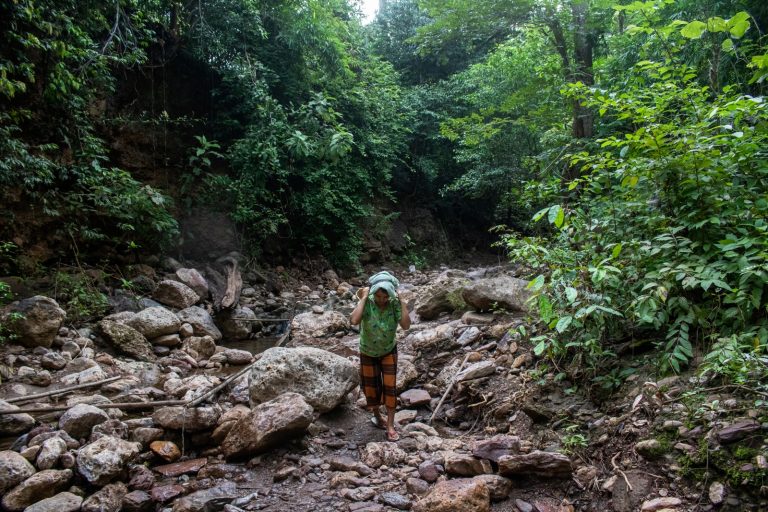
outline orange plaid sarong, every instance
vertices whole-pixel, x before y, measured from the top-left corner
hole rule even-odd
[[[397,359],[397,351],[395,351],[380,357],[373,357],[360,353],[360,376],[361,386],[365,395],[367,404],[370,407],[384,405],[388,408],[395,409],[397,396],[396,387]]]

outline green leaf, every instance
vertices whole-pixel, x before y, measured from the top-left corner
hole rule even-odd
[[[568,287],[565,289],[565,293],[568,300],[571,304],[575,301],[578,295],[578,291],[574,288],[572,287]]]
[[[732,40],[730,39],[725,39],[722,43],[721,47],[723,51],[728,52],[732,51],[734,48],[734,44]]]
[[[545,283],[545,279],[543,275],[539,275],[528,283],[527,288],[530,289],[535,292],[540,290],[544,285]]]
[[[727,27],[728,27],[731,35],[737,39],[741,38],[750,27],[750,15],[747,13],[742,11],[733,16],[727,23]]]
[[[560,205],[555,205],[549,208],[548,219],[550,224],[554,224],[558,228],[562,226],[564,221],[564,211]]]
[[[534,353],[536,356],[540,356],[546,350],[547,346],[547,345],[546,341],[540,341],[534,348]]]
[[[619,243],[613,248],[612,252],[612,256],[613,258],[617,258],[620,254],[622,250],[622,245],[623,244]]]
[[[558,321],[555,327],[555,330],[560,333],[563,333],[570,325],[574,317],[570,316],[564,316],[566,317],[561,317]]]
[[[707,28],[706,24],[700,21],[696,20],[689,23],[681,29],[681,35],[689,39],[696,39],[701,38],[704,32]]]

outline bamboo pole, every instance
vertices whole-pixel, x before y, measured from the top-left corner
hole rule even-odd
[[[455,383],[458,376],[461,372],[468,359],[470,354],[467,354],[461,364],[446,390],[439,401],[429,420],[428,424],[432,424],[433,420],[440,409],[444,401],[449,393],[452,389]]]
[[[116,376],[99,381],[75,385],[50,391],[4,400],[9,403],[15,403],[28,401],[55,395],[62,394],[75,390],[80,389],[97,386],[115,381],[124,378],[121,376]]]

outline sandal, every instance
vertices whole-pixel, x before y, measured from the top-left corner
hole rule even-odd
[[[372,416],[370,420],[374,427],[381,429],[385,429],[385,427],[377,416]]]
[[[400,438],[399,434],[395,431],[391,432],[388,431],[386,437],[387,437],[387,441],[391,442],[395,442],[399,440]]]

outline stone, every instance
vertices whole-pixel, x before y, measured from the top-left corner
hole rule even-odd
[[[520,437],[503,434],[499,434],[487,439],[481,439],[474,442],[472,446],[472,455],[476,457],[489,460],[498,463],[500,456],[520,454]]]
[[[429,484],[424,480],[417,478],[410,477],[406,481],[406,489],[408,493],[418,496],[423,496],[429,492]]]
[[[515,505],[519,512],[533,512],[533,505],[529,503],[519,499],[515,499]]]
[[[430,460],[428,460],[421,463],[418,467],[418,472],[421,477],[426,481],[431,483],[437,481],[440,475],[443,471],[443,467]]]
[[[462,292],[462,297],[466,303],[480,311],[488,311],[494,308],[501,308],[511,311],[528,312],[527,300],[531,297],[532,293],[528,288],[528,281],[508,276],[499,276],[475,281],[465,286]]]
[[[151,297],[160,303],[176,309],[182,310],[191,306],[198,302],[200,298],[198,294],[188,286],[180,282],[169,280],[162,280],[157,286]]]
[[[175,313],[163,307],[151,307],[138,312],[124,323],[133,328],[149,339],[156,338],[161,336],[177,334],[181,326],[181,322]]]
[[[494,319],[494,314],[485,314],[479,313],[472,311],[467,311],[462,315],[461,319],[462,323],[469,325],[472,324],[478,324],[487,325],[493,323]]]
[[[636,452],[642,456],[647,459],[651,459],[656,458],[661,454],[662,446],[660,442],[656,439],[648,439],[646,440],[642,440],[636,443],[634,448]]]
[[[222,339],[222,333],[215,324],[209,313],[204,309],[197,306],[192,306],[177,312],[177,315],[182,322],[191,325],[194,336],[211,336],[217,342]]]
[[[178,430],[183,429],[190,432],[194,432],[212,429],[216,425],[221,412],[219,406],[212,406],[189,408],[177,406],[159,408],[155,411],[152,417],[154,422],[164,428]]]
[[[338,331],[347,331],[350,327],[348,317],[337,311],[326,311],[319,315],[312,312],[302,313],[294,317],[291,323],[291,329],[294,337],[308,337],[315,338],[329,336],[334,334]]]
[[[18,453],[13,451],[4,450],[0,452],[0,496],[34,474],[36,470],[28,460]]]
[[[61,378],[61,385],[68,386],[95,382],[106,379],[109,376],[100,368],[98,364],[94,362],[94,366],[85,369],[79,372],[67,375]]]
[[[86,404],[78,404],[66,411],[59,419],[59,428],[65,431],[76,439],[86,439],[90,436],[92,428],[97,424],[105,422],[109,420],[109,415],[103,410],[94,406]]]
[[[249,352],[245,350],[235,349],[230,348],[223,351],[227,363],[234,366],[238,366],[250,364],[253,360],[253,355]]]
[[[12,334],[16,336],[15,342],[27,347],[32,348],[39,346],[49,348],[57,335],[63,321],[66,317],[66,312],[60,307],[56,301],[46,296],[38,295],[13,302],[0,311],[0,324]]]
[[[60,370],[66,367],[68,363],[67,359],[59,353],[54,351],[48,351],[41,359],[41,366],[46,369],[51,370]]]
[[[489,473],[490,475],[493,471],[489,461],[475,458],[469,455],[458,453],[450,453],[445,456],[445,470],[448,474],[460,476],[472,476]]]
[[[120,512],[124,496],[129,492],[125,484],[121,482],[112,483],[107,485],[83,501],[81,509],[82,512]]]
[[[226,504],[230,503],[239,497],[238,491],[236,486],[233,482],[225,481],[218,485],[210,489],[199,490],[176,500],[173,505],[172,512],[200,512],[216,510]]]
[[[347,499],[358,502],[370,500],[376,495],[376,491],[370,487],[360,487],[352,489],[342,489],[340,493],[341,496]]]
[[[396,425],[403,425],[414,421],[418,414],[417,411],[413,410],[404,409],[402,410],[398,410],[395,414],[394,421]]]
[[[724,484],[720,482],[716,481],[709,486],[708,494],[710,501],[713,505],[722,505],[725,500],[726,496],[726,488]]]
[[[413,507],[413,512],[490,512],[490,492],[486,484],[482,480],[468,479],[454,479],[438,482],[429,494],[416,503]]]
[[[67,444],[61,437],[53,437],[43,442],[36,459],[36,465],[39,470],[53,469],[57,463],[61,455],[68,451]]]
[[[406,407],[416,407],[429,404],[431,400],[431,396],[427,391],[420,389],[409,389],[399,395],[399,399],[402,405]]]
[[[152,488],[150,493],[153,500],[158,503],[164,503],[186,493],[188,491],[182,485],[174,484],[169,485],[159,486]]]
[[[359,461],[347,456],[340,456],[332,456],[327,459],[331,469],[335,471],[353,471],[363,476],[369,476],[373,471],[370,467]]]
[[[183,340],[182,349],[193,357],[198,361],[210,358],[215,353],[216,347],[213,337],[208,335],[204,336],[193,336]]]
[[[263,452],[292,438],[302,435],[313,421],[314,417],[312,406],[307,403],[301,395],[291,392],[277,396],[272,400],[254,406],[250,414],[236,423],[227,435],[221,445],[222,453],[229,459],[240,459]]]
[[[136,330],[131,327],[108,320],[102,320],[98,325],[99,329],[107,340],[113,344],[119,351],[124,353],[141,361],[155,362],[156,358],[152,349],[152,345],[147,341],[146,337]]]
[[[322,413],[330,411],[343,402],[348,393],[359,386],[359,374],[358,367],[347,359],[327,351],[311,347],[291,348],[274,347],[263,352],[260,360],[253,364],[249,377],[249,393],[252,406],[271,399],[285,392],[293,392],[301,394],[309,405],[316,411]]]
[[[531,474],[546,477],[561,477],[565,478],[570,476],[572,472],[571,460],[565,455],[558,453],[538,451],[533,451],[527,454],[506,455],[499,457],[498,461],[499,469],[499,473],[503,476],[529,475]]]
[[[757,421],[752,419],[743,419],[735,422],[719,430],[716,435],[718,439],[721,443],[731,443],[743,439],[748,436],[760,431],[761,427]]]
[[[378,468],[385,465],[390,467],[402,462],[407,458],[407,454],[394,443],[384,442],[371,442],[366,444],[361,453],[360,459],[363,463],[372,468]]]
[[[12,512],[19,512],[36,502],[51,497],[68,486],[73,474],[72,470],[66,469],[64,470],[43,470],[31,476],[23,481],[4,495],[2,499],[2,505],[5,510]]]
[[[169,348],[176,347],[181,344],[181,338],[179,334],[169,334],[153,338],[150,340],[153,346],[155,351],[157,351],[158,347],[162,347]],[[188,337],[192,335],[190,332],[190,334]]]
[[[472,326],[465,330],[458,339],[457,343],[462,346],[466,346],[471,344],[479,340],[482,336],[482,332],[479,328]]]
[[[75,512],[81,509],[81,505],[83,501],[82,497],[69,492],[63,492],[50,497],[36,502],[25,509],[25,512]]]
[[[52,380],[50,372],[46,370],[36,370],[27,366],[22,366],[17,371],[16,376],[20,381],[34,386],[47,387],[51,384]]]
[[[407,349],[406,351],[410,353],[415,353],[421,351],[427,351],[436,349],[439,343],[453,338],[457,326],[459,322],[458,320],[442,324],[434,328],[413,332],[407,335],[404,339],[402,343]]]
[[[224,337],[229,340],[241,340],[248,339],[253,331],[253,327],[257,325],[256,320],[256,314],[249,307],[238,307],[233,310],[228,310],[218,314],[216,320],[221,329]]]
[[[199,300],[204,300],[208,298],[209,292],[209,286],[207,281],[200,272],[195,269],[185,268],[180,268],[175,273],[180,282],[184,284],[197,293]]]
[[[679,498],[673,497],[663,497],[649,500],[643,502],[641,506],[641,512],[652,512],[659,511],[663,509],[667,509],[674,508],[679,506],[683,503]]]
[[[487,361],[481,361],[471,364],[463,369],[457,376],[457,382],[463,382],[495,374],[496,366],[493,361],[485,360]]]
[[[168,462],[174,462],[181,457],[181,451],[174,442],[158,440],[153,442],[149,445],[151,451],[163,459]]]
[[[379,495],[379,500],[384,504],[391,507],[401,510],[408,510],[411,506],[411,501],[404,496],[398,493],[394,492],[384,492]]]
[[[84,446],[77,451],[77,468],[79,473],[91,483],[97,485],[104,485],[122,473],[129,462],[141,452],[141,445],[110,436],[104,436],[96,441]]]
[[[10,414],[0,415],[0,435],[7,436],[21,434],[30,430],[35,424],[35,420],[31,415],[24,413],[20,413],[18,414]],[[4,401],[5,400],[0,400],[0,410],[4,411],[9,410],[14,410],[19,409],[19,407]]]
[[[124,495],[121,512],[149,512],[155,509],[153,500],[149,494],[142,490],[135,490]]]
[[[507,499],[513,487],[512,480],[499,475],[491,474],[483,474],[475,477],[472,479],[484,482],[489,489],[491,501],[501,501]]]
[[[410,361],[403,359],[398,361],[396,380],[396,386],[398,393],[407,390],[413,382],[417,381],[419,377],[419,372],[415,365]]]
[[[191,459],[180,462],[164,465],[154,467],[154,470],[164,476],[169,477],[175,477],[189,473],[196,473],[208,463],[208,458],[197,458],[195,459]]]
[[[414,306],[414,310],[419,317],[423,320],[432,320],[438,317],[439,313],[448,312],[467,307],[461,297],[462,289],[469,281],[461,271],[449,271],[441,274],[426,286],[421,288],[417,294]]]

